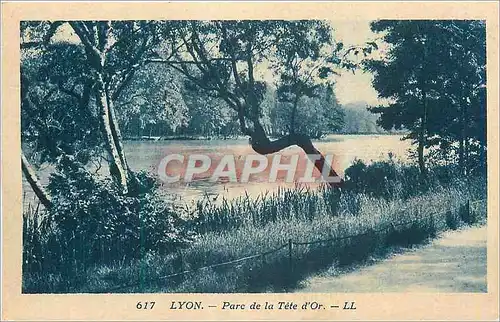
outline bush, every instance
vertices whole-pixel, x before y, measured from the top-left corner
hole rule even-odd
[[[91,265],[123,262],[142,257],[151,250],[161,254],[167,254],[187,244],[191,234],[185,228],[185,221],[181,217],[179,211],[168,205],[156,191],[155,180],[142,173],[136,174],[134,179],[135,183],[129,195],[120,194],[115,184],[110,180],[96,177],[75,163],[63,159],[58,165],[57,172],[51,175],[48,188],[52,196],[53,207],[43,213],[37,213],[25,217],[25,269],[30,272],[45,271],[58,272],[66,276],[75,277]]]
[[[431,188],[440,186],[447,187],[456,184],[457,178],[461,178],[454,166],[436,166],[428,169],[428,173],[425,178],[421,175],[418,166],[411,164],[406,164],[395,162],[390,156],[389,160],[383,161],[377,161],[367,165],[362,160],[355,160],[353,164],[345,170],[345,186],[346,190],[354,193],[363,193],[376,198],[381,198],[394,200],[399,198],[406,199],[428,192]]]

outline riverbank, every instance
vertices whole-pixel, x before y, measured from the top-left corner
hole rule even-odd
[[[296,289],[302,280],[333,265],[345,268],[364,263],[373,256],[381,256],[395,247],[413,247],[437,236],[440,232],[484,221],[486,217],[485,184],[480,179],[475,184],[467,183],[462,186],[436,187],[423,194],[407,199],[386,200],[361,194],[354,195],[344,194],[338,202],[332,190],[307,190],[289,189],[258,199],[242,198],[217,204],[212,203],[195,205],[201,212],[193,214],[192,228],[199,232],[192,244],[169,254],[161,254],[154,251],[147,252],[137,260],[118,262],[112,265],[95,265],[70,278],[55,274],[51,271],[34,273],[23,272],[23,293],[81,293],[148,292],[215,293],[290,292]],[[467,200],[480,202],[464,204]]]
[[[133,136],[128,136],[124,137],[125,142],[126,141],[162,141],[181,140],[185,140],[190,141],[195,140],[199,141],[200,140],[205,140],[209,141],[214,140],[231,140],[240,139],[244,136],[199,136],[193,135],[195,136],[187,135],[173,135],[171,136],[139,136],[141,137]]]
[[[239,140],[248,139],[248,136],[236,135],[226,135],[228,136],[220,135],[211,136],[199,135],[168,135],[166,136],[125,136],[124,139],[126,141],[163,141],[182,140],[193,141],[205,140],[209,141],[218,140]],[[386,131],[384,132],[342,132],[329,134],[324,136],[320,138],[313,138],[313,141],[328,141],[330,137],[335,136],[392,136],[397,135],[402,136],[408,133],[404,131],[394,131],[390,132]],[[270,139],[278,139],[279,136],[270,135]]]
[[[121,292],[212,292],[292,292],[301,280],[331,266],[349,267],[389,251],[394,247],[412,247],[435,237],[439,232],[484,221],[486,217],[486,178],[481,172],[465,178],[449,167],[428,168],[428,179],[420,178],[418,167],[389,160],[367,164],[358,161],[346,170],[346,180],[341,191],[324,186],[316,188],[298,185],[291,188],[281,188],[255,197],[245,194],[233,199],[222,196],[207,195],[187,204],[185,198],[168,202],[151,186],[151,192],[135,198],[112,199],[105,193],[114,186],[92,180],[91,189],[77,190],[60,180],[61,191],[75,190],[73,197],[57,209],[52,208],[49,214],[25,212],[23,290],[28,293]],[[146,199],[156,206],[144,209]],[[154,177],[144,177],[144,181],[154,183]],[[67,238],[75,232],[77,226],[78,238]]]

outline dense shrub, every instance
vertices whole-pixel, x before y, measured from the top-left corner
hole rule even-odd
[[[62,160],[58,166],[57,172],[51,175],[48,188],[52,196],[53,207],[41,213],[36,213],[25,217],[25,269],[32,272],[43,271],[57,272],[69,276],[76,275],[91,264],[108,264],[118,261],[124,262],[133,259],[140,258],[149,251],[154,251],[160,254],[170,253],[189,242],[190,233],[185,229],[185,222],[178,209],[173,209],[156,191],[155,181],[143,173],[135,174],[134,184],[128,196],[120,194],[115,184],[110,180],[97,177],[75,163]]]
[[[418,166],[411,164],[404,164],[393,160],[390,155],[389,160],[375,161],[368,165],[360,160],[355,160],[351,166],[345,170],[345,175],[346,179],[345,186],[346,190],[355,193],[364,193],[372,197],[388,199],[396,199],[400,198],[407,199],[429,191],[430,188],[440,186],[447,187],[455,183],[460,176],[457,169],[453,166],[436,166],[429,169],[426,178],[421,175]]]

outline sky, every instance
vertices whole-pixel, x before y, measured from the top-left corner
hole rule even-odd
[[[377,93],[371,84],[372,78],[371,74],[360,71],[353,73],[349,71],[343,71],[340,76],[336,76],[336,82],[335,89],[337,98],[340,104],[345,104],[363,101],[371,105],[378,105],[384,101],[378,99]],[[378,36],[371,31],[369,26],[370,20],[354,20],[341,20],[329,21],[334,30],[334,40],[343,42],[345,47],[356,45],[362,45],[368,41],[374,41]],[[61,28],[55,38],[69,40],[73,40],[78,42],[78,38],[68,26],[67,28]]]
[[[377,98],[377,93],[371,84],[372,78],[372,74],[358,71],[354,74],[348,71],[344,71],[341,75],[336,78],[336,94],[337,98],[341,104],[345,104],[355,102],[364,101],[371,105],[376,105],[383,102]],[[368,41],[372,41],[378,38],[377,34],[371,32],[369,25],[370,21],[366,20],[338,20],[330,22],[334,30],[334,39],[343,42],[345,47],[353,45],[362,45]]]

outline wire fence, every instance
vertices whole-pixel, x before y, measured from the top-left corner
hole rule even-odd
[[[198,272],[209,269],[236,264],[254,259],[263,257],[280,251],[283,249],[288,248],[288,256],[290,268],[292,266],[293,256],[293,246],[304,246],[332,242],[336,242],[348,239],[360,237],[372,234],[377,234],[386,231],[390,229],[394,230],[398,227],[424,222],[426,220],[434,220],[438,216],[444,215],[449,212],[455,210],[464,209],[467,215],[471,215],[471,206],[487,201],[485,199],[478,200],[472,201],[467,200],[466,204],[446,210],[442,212],[430,213],[424,216],[410,220],[397,223],[389,223],[378,229],[371,228],[362,233],[350,235],[310,241],[294,241],[290,238],[288,242],[270,250],[263,252],[224,262],[212,264],[163,276],[157,277],[150,280],[151,281],[160,281],[175,277]],[[145,281],[133,282],[106,289],[104,292],[108,292],[121,290],[133,287],[139,286]]]

